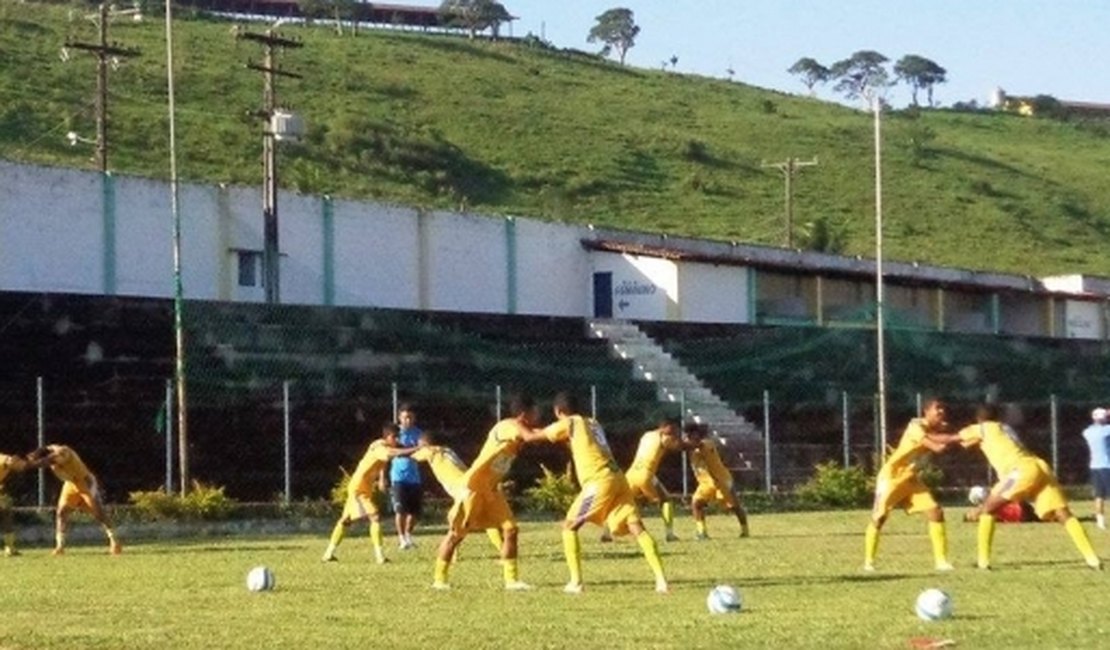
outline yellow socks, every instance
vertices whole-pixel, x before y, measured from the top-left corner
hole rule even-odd
[[[669,534],[673,533],[673,524],[674,520],[673,505],[670,501],[664,501],[661,508],[662,519],[665,527],[665,531]]]
[[[879,529],[874,522],[870,522],[867,527],[865,533],[865,567],[873,567],[874,562],[876,557],[879,544]]]
[[[698,536],[707,536],[707,528],[705,520],[695,520],[696,531]]]
[[[499,553],[502,547],[503,541],[502,535],[500,530],[496,528],[490,528],[485,530],[488,538]]]
[[[4,533],[3,538],[3,543],[5,551],[9,552],[14,551],[15,547],[15,533]]]
[[[504,581],[506,584],[519,582],[519,571],[517,558],[502,559]]]
[[[1064,524],[1065,529],[1075,545],[1082,555],[1089,566],[1096,567],[1102,565],[1090,542],[1088,537],[1078,519],[1074,517],[1070,517]]]
[[[372,543],[375,549],[379,549],[383,547],[383,536],[381,523],[378,521],[372,521],[370,524],[370,535]]]
[[[636,538],[637,542],[642,550],[645,557],[654,574],[656,581],[663,581],[665,580],[661,558],[659,554],[657,545],[653,537],[646,530],[641,532]]]
[[[928,524],[928,532],[932,547],[934,557],[934,561],[937,568],[950,568],[947,556],[947,550],[946,527],[944,522],[938,522],[930,521]]]
[[[435,565],[434,580],[436,584],[447,584],[448,578],[449,562],[437,557]]]
[[[344,537],[346,528],[342,522],[337,522],[331,534],[329,542],[329,548],[334,551],[334,550],[341,542]]]
[[[563,529],[562,533],[563,545],[570,576],[570,584],[581,584],[582,580],[581,571],[581,553],[580,542],[576,531]]]
[[[991,515],[984,513],[980,515],[977,534],[978,540],[978,566],[981,568],[989,568],[993,538],[995,527],[995,518]]]

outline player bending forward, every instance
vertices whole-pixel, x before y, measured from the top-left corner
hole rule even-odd
[[[695,474],[698,485],[691,502],[696,529],[696,539],[703,540],[708,538],[706,519],[706,508],[710,502],[717,501],[728,511],[735,515],[740,525],[740,537],[748,537],[750,533],[746,511],[734,491],[732,474],[721,460],[717,443],[706,436],[707,428],[704,424],[691,423],[686,426],[684,440],[690,454],[690,462]]]
[[[3,493],[3,483],[9,474],[25,471],[27,464],[26,460],[20,456],[0,454],[0,530],[3,536],[3,554],[7,557],[18,555],[15,545],[15,536],[13,514],[11,508],[11,502],[8,496]]]
[[[673,499],[656,475],[659,466],[666,452],[682,449],[682,444],[679,437],[680,425],[678,418],[668,417],[659,422],[658,428],[647,432],[642,435],[632,464],[626,473],[626,477],[635,499],[643,499],[661,506],[661,514],[665,529],[665,537],[667,541],[675,541],[679,538],[673,532],[674,514]],[[602,541],[612,541],[611,534],[607,530],[602,536]]]
[[[449,590],[448,574],[456,549],[468,532],[493,528],[499,528],[502,534],[501,553],[505,590],[516,591],[532,589],[529,585],[519,580],[518,558],[518,526],[507,501],[499,487],[523,444],[540,440],[542,436],[532,430],[537,414],[534,401],[528,396],[515,396],[510,401],[511,417],[501,420],[491,429],[479,454],[463,478],[464,487],[459,490],[448,517],[448,530],[438,549],[432,589]]]
[[[31,452],[26,459],[31,467],[48,467],[63,483],[56,514],[55,547],[52,552],[55,555],[63,555],[65,547],[65,536],[69,515],[74,510],[86,511],[101,525],[109,541],[109,552],[113,555],[119,555],[122,549],[104,509],[100,487],[96,478],[72,449],[63,445],[49,445]]]
[[[376,487],[382,473],[392,458],[412,453],[417,448],[397,448],[399,429],[394,423],[388,423],[382,427],[381,438],[372,442],[349,479],[347,487],[347,496],[343,511],[333,530],[327,547],[321,559],[325,562],[337,561],[336,550],[345,536],[346,528],[354,522],[369,518],[370,522],[369,530],[377,564],[383,564],[387,561],[384,555],[380,511],[376,502]]]
[[[923,512],[928,522],[928,532],[932,547],[935,568],[939,571],[949,571],[953,568],[948,560],[946,531],[943,511],[919,475],[920,467],[930,452],[942,452],[947,444],[936,437],[946,425],[946,407],[940,399],[931,399],[925,404],[923,417],[912,419],[907,426],[897,447],[890,455],[879,471],[876,481],[874,502],[870,520],[865,533],[865,552],[864,571],[873,571],[879,543],[880,532],[893,508],[902,507],[909,514]]]
[[[978,510],[978,567],[989,570],[995,523],[995,513],[1009,502],[1030,500],[1038,518],[1053,519],[1062,524],[1089,567],[1100,571],[1103,565],[1095,552],[1080,522],[1071,512],[1057,480],[1045,461],[1026,450],[1012,428],[1000,422],[997,407],[991,404],[985,404],[978,407],[976,414],[977,423],[964,428],[957,434],[945,437],[950,442],[958,442],[966,448],[978,446],[1000,479]]]
[[[588,521],[605,526],[614,534],[631,533],[636,539],[655,577],[655,591],[665,594],[669,590],[655,539],[644,529],[626,478],[614,460],[602,428],[596,421],[580,416],[575,398],[568,393],[560,393],[555,397],[554,410],[556,421],[543,430],[543,434],[550,443],[568,441],[578,481],[582,490],[569,509],[564,522],[562,535],[570,579],[564,590],[568,593],[577,594],[583,591],[580,542],[577,530]]]

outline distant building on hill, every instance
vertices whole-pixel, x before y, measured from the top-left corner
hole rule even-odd
[[[1001,88],[996,88],[992,93],[990,101],[991,108],[1002,111],[1028,116],[1041,115],[1049,113],[1053,116],[1066,116],[1104,118],[1110,118],[1110,104],[1056,99],[1049,95],[1023,96],[1010,96]]]

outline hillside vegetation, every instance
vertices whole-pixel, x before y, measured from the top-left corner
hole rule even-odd
[[[511,43],[373,30],[339,37],[327,26],[285,25],[281,33],[304,40],[304,48],[281,54],[280,66],[304,74],[303,80],[278,80],[280,102],[305,116],[310,132],[302,145],[281,147],[281,185],[298,192],[383,200],[428,207],[506,214],[775,245],[784,243],[783,174],[760,163],[817,156],[821,164],[802,170],[796,185],[796,224],[823,221],[844,237],[844,252],[866,255],[873,251],[874,187],[872,116],[839,105],[708,78],[621,67],[586,55]],[[1108,274],[1104,247],[1110,230],[1110,129],[1101,123],[1071,123],[987,113],[895,111],[884,118],[884,216],[887,254],[892,258],[1041,275],[1070,272]],[[0,14],[0,156],[9,160],[90,168],[91,146],[68,146],[66,131],[93,136],[94,58],[74,49],[67,63],[58,56],[65,39],[95,40],[90,5],[53,5],[2,1]],[[261,61],[261,47],[233,37],[233,24],[182,12],[175,28],[180,173],[185,180],[260,184],[261,125],[246,113],[260,108],[262,77],[243,64]],[[111,27],[111,40],[143,51],[111,74],[111,167],[116,173],[168,178],[168,141],[163,20],[156,14],[139,24],[122,19]]]

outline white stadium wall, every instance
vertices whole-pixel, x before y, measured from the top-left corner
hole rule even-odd
[[[678,303],[680,310],[680,320],[691,322],[724,323],[750,323],[749,270],[743,267],[690,263],[683,263],[678,266]]]
[[[506,222],[515,234],[512,257],[516,260],[509,270],[516,269],[512,281],[515,285],[515,303],[509,311],[521,314],[578,317],[589,315],[591,308],[590,297],[591,293],[589,272],[582,269],[591,269],[591,255],[582,246],[581,241],[589,231],[585,228],[525,219],[511,219]]]

